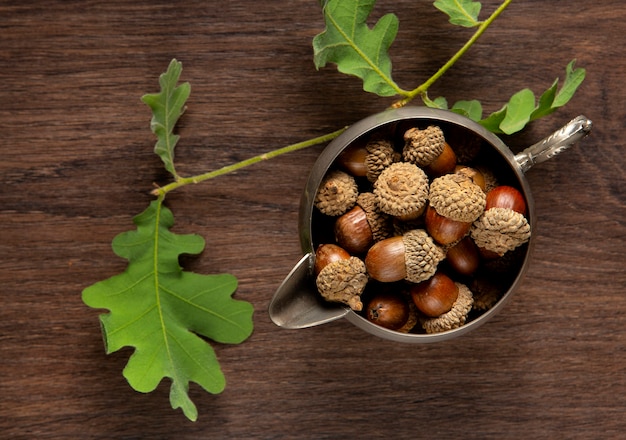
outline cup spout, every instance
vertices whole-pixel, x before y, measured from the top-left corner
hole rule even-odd
[[[280,327],[290,329],[301,329],[316,326],[342,318],[351,310],[347,307],[340,304],[333,304],[323,300],[317,291],[313,276],[313,261],[315,256],[311,253],[307,253],[294,267],[277,289],[269,305],[269,315],[271,320]]]

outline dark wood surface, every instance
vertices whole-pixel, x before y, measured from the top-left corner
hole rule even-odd
[[[250,301],[255,308],[253,336],[240,346],[215,346],[228,384],[222,395],[210,395],[192,384],[190,393],[201,414],[194,424],[169,407],[167,381],[151,394],[133,392],[121,374],[131,350],[105,355],[96,311],[85,306],[80,298],[83,288],[123,271],[127,263],[110,251],[114,235],[133,228],[132,217],[147,207],[153,182],[167,183],[149,128],[150,111],[140,100],[141,94],[158,91],[157,77],[174,57],[184,63],[183,80],[191,82],[192,94],[179,128],[178,169],[189,176],[329,132],[385,108],[392,101],[364,93],[359,80],[340,75],[334,68],[314,70],[310,39],[324,28],[317,1],[28,1],[0,1],[0,126],[3,136],[0,170],[0,437],[10,439],[138,438],[189,439],[212,438],[623,438],[626,427],[626,279],[624,259],[626,201],[624,172],[626,11],[621,0],[515,1],[469,52],[431,90],[431,96],[445,95],[450,100],[479,98],[487,111],[496,111],[511,94],[527,86],[539,93],[564,74],[565,65],[575,57],[588,76],[574,99],[562,110],[506,140],[514,151],[539,140],[582,112],[595,122],[592,134],[582,144],[528,172],[538,215],[535,255],[522,286],[500,314],[474,332],[452,341],[424,346],[393,343],[372,337],[343,320],[308,330],[283,330],[271,323],[266,310],[274,291],[300,256],[297,226],[298,202],[308,173],[323,145],[265,162],[204,184],[175,191],[166,200],[176,218],[175,232],[202,234],[208,243],[203,255],[186,260],[187,269],[202,273],[230,272],[240,279],[236,297]],[[428,78],[471,34],[450,24],[428,1],[378,1],[374,16],[393,11],[400,17],[400,31],[391,51],[396,82],[408,89]],[[484,13],[492,12],[499,2],[484,1]]]

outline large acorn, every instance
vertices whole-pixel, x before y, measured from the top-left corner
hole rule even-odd
[[[401,236],[392,237],[378,242],[370,248],[365,258],[365,263],[369,277],[382,282],[393,282],[405,279],[410,282],[417,283],[428,279],[436,273],[437,265],[445,258],[445,253],[432,239],[425,230],[417,229],[408,232]]]
[[[429,194],[429,205],[425,217],[426,229],[439,244],[449,245],[463,238],[469,231],[473,222],[483,213],[486,202],[486,196],[483,190],[467,175],[454,173],[435,178],[430,185]]]

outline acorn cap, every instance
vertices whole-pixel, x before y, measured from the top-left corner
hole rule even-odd
[[[346,304],[356,311],[361,311],[363,307],[360,297],[368,281],[365,265],[361,259],[352,256],[348,259],[344,260],[335,261],[327,265],[321,270],[316,279],[317,288],[322,297],[328,301],[335,302],[340,302]]]
[[[443,132],[439,126],[430,126],[423,130],[416,128],[412,128],[406,131],[404,135],[405,145],[403,149],[403,157],[404,161],[412,163],[422,167],[427,166],[439,156],[443,152],[445,144],[445,138]]]
[[[473,222],[483,213],[486,203],[486,193],[468,177],[461,174],[447,174],[433,180],[430,186],[429,196],[430,204],[438,214],[453,220],[461,222]]]
[[[314,201],[315,206],[324,214],[331,216],[338,216],[343,214],[353,207],[356,202],[358,194],[358,188],[354,177],[342,171],[335,170],[328,173],[322,180]]]
[[[454,329],[460,327],[465,324],[468,314],[472,308],[473,302],[473,296],[471,291],[466,285],[456,282],[455,283],[459,290],[457,299],[454,303],[451,310],[435,318],[422,318],[421,321],[422,326],[428,335]]]
[[[406,233],[402,236],[405,249],[405,259],[406,275],[405,279],[410,282],[417,283],[424,281],[430,278],[435,274],[438,264],[445,258],[445,254],[440,247],[436,244],[425,230],[420,229],[416,229]]]
[[[392,223],[390,217],[386,214],[380,211],[377,201],[377,197],[372,192],[366,192],[359,194],[356,204],[362,208],[365,212],[367,221],[370,228],[375,242],[390,237],[393,231]]]
[[[364,163],[367,171],[366,176],[369,181],[372,182],[376,181],[381,172],[391,164],[397,161],[397,156],[395,151],[391,142],[387,140],[377,139],[369,142],[365,147],[367,152]]]
[[[483,213],[474,223],[470,233],[475,242],[478,247],[494,252],[501,256],[523,244],[529,240],[531,232],[530,226],[527,220],[522,214],[507,208],[491,208]]]
[[[377,197],[379,207],[381,211],[393,216],[404,216],[417,212],[424,207],[428,196],[428,178],[423,170],[417,166],[413,164],[401,162],[397,162],[384,169],[374,184],[374,193]]]

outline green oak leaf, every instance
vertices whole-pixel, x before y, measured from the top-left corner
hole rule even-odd
[[[526,88],[516,93],[512,96],[507,104],[507,110],[505,115],[499,126],[502,131],[507,134],[511,134],[521,130],[530,120],[530,116],[535,108],[535,98],[534,94],[531,90]]]
[[[475,121],[479,121],[482,117],[482,104],[477,100],[472,100],[468,101],[462,100],[454,103],[453,108],[452,106],[451,111],[461,114]]]
[[[343,73],[356,76],[363,79],[363,90],[382,96],[393,96],[403,92],[391,78],[392,63],[388,54],[388,50],[395,38],[398,30],[398,18],[393,14],[385,14],[371,30],[365,22],[373,9],[375,0],[329,0],[322,3],[326,29],[313,38],[314,62],[317,69],[324,67],[328,63],[335,63],[339,71]]]
[[[144,95],[141,100],[151,108],[153,115],[151,122],[151,130],[158,136],[154,151],[162,160],[166,168],[174,177],[178,177],[174,164],[174,150],[180,136],[173,134],[174,127],[185,109],[185,103],[190,94],[191,88],[189,82],[177,85],[182,69],[182,64],[174,59],[170,63],[167,71],[160,75],[159,80],[161,91],[157,93]]]
[[[574,69],[575,59],[566,66],[566,77],[562,87],[558,89],[558,77],[552,84],[540,97],[536,104],[534,92],[528,89],[524,89],[514,94],[507,103],[499,110],[486,117],[478,122],[492,132],[497,133],[512,134],[521,130],[530,122],[552,113],[567,103],[573,96],[585,77],[586,73],[585,69],[579,68]]]
[[[478,18],[481,8],[481,3],[469,0],[436,0],[433,4],[435,7],[447,15],[451,24],[467,27],[475,27],[480,25]]]
[[[221,343],[238,344],[248,338],[252,331],[253,306],[245,301],[235,300],[231,297],[237,286],[237,279],[230,274],[204,275],[183,271],[179,264],[180,254],[199,254],[204,249],[204,239],[196,234],[178,235],[169,230],[175,221],[171,211],[162,204],[162,198],[152,202],[146,210],[133,219],[138,229],[118,234],[112,244],[114,252],[130,262],[124,272],[85,288],[82,293],[83,302],[93,308],[106,309],[110,312],[100,316],[107,354],[125,347],[135,347],[123,373],[130,385],[138,392],[152,392],[164,377],[171,378],[170,401],[172,408],[180,408],[190,420],[197,420],[197,408],[188,396],[189,382],[195,382],[210,393],[219,393],[225,388],[225,380],[214,351],[202,337]]]

